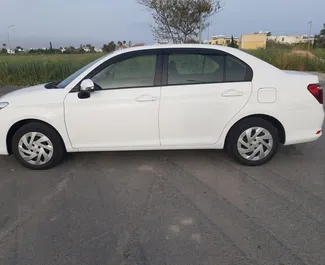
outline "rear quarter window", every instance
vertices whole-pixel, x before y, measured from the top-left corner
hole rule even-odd
[[[237,82],[252,81],[253,73],[251,68],[247,64],[235,57],[230,55],[226,55],[226,63],[225,67],[226,73],[226,82]]]

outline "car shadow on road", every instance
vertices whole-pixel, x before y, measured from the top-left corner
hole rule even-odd
[[[213,159],[226,162],[235,165],[241,166],[231,159],[224,150],[214,150],[210,149],[208,150],[168,150],[146,151],[126,151],[102,152],[68,153],[62,163],[57,167],[49,170],[64,170],[78,165],[82,167],[86,163],[91,165],[100,162],[101,166],[105,165],[105,161],[110,161],[110,163],[124,164],[131,160],[136,159],[145,163],[149,161],[156,162],[160,160],[164,160],[177,158],[188,159],[188,163],[191,163],[191,159],[195,159],[195,157],[209,157]],[[303,144],[291,146],[281,146],[278,152],[273,159],[273,163],[277,161],[280,157],[282,159],[287,156],[290,156],[290,163],[295,162],[294,156],[304,156],[313,145],[311,142],[306,144]],[[15,159],[13,155],[9,156],[4,156],[0,157],[0,166],[3,172],[16,170],[17,168],[24,169]],[[299,158],[296,162],[299,162]]]

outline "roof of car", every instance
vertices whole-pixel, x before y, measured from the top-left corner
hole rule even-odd
[[[225,46],[218,45],[200,44],[159,44],[157,45],[139,46],[116,50],[110,55],[115,55],[122,54],[134,51],[148,50],[159,49],[187,48],[200,49],[214,49],[216,50],[225,52],[236,56],[247,56],[248,54],[242,50]]]
[[[211,49],[216,49],[224,51],[228,51],[230,52],[236,49],[224,46],[217,45],[201,44],[157,44],[159,45],[154,45],[140,46],[123,49],[125,52],[132,51],[142,50],[159,49],[181,48],[192,48]]]

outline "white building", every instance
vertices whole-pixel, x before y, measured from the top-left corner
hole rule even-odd
[[[15,50],[9,49],[7,49],[7,53],[10,54],[15,54]]]
[[[158,40],[155,44],[155,45],[159,45],[172,44],[173,42],[172,41],[164,40]]]
[[[283,36],[268,36],[267,39],[268,40],[274,41],[278,43],[291,45],[301,43],[307,43],[311,41],[312,43],[314,42],[314,38],[312,36],[311,38],[305,35],[297,36],[281,35]]]
[[[104,49],[95,47],[94,50],[96,53],[101,53],[104,51],[102,50]]]

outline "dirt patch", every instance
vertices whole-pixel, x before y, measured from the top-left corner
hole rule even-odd
[[[290,53],[293,55],[308,57],[315,59],[318,59],[318,57],[310,52],[308,51],[299,50],[295,50]]]

